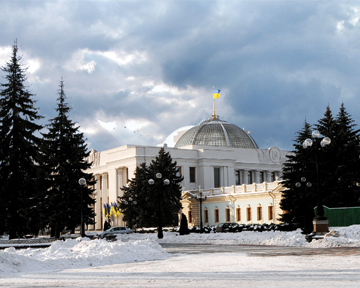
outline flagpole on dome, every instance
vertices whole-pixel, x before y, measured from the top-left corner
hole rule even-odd
[[[220,96],[220,91],[222,90],[214,89],[213,95],[213,113],[212,118],[215,119],[216,119],[215,106],[215,98],[219,98]],[[214,86],[212,87],[214,88]]]

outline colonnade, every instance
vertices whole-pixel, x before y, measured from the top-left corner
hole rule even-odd
[[[108,204],[111,206],[112,203],[117,203],[118,197],[123,195],[121,188],[127,185],[128,177],[128,167],[121,167],[102,173],[96,174],[94,175],[96,182],[94,189],[95,189],[94,193],[96,202],[95,205],[95,230],[103,230],[103,226],[105,221],[104,208],[104,204]],[[111,216],[112,226],[123,226],[122,215],[118,216]]]
[[[257,183],[270,182],[276,181],[280,179],[280,172],[278,171],[256,170],[240,169],[239,170],[235,170],[236,179],[236,185],[249,184]]]

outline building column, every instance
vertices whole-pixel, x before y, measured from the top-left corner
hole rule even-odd
[[[101,192],[103,204],[105,204],[109,203],[109,198],[107,186],[108,184],[108,179],[107,181],[108,174],[106,173],[102,173],[104,174],[101,174],[102,183],[101,184],[102,188]]]
[[[254,174],[255,174],[255,178],[253,182],[258,183],[260,183],[260,171],[256,170]]]
[[[269,183],[269,182],[273,182],[271,180],[271,172],[269,171],[264,171],[265,175],[265,181]]]
[[[124,192],[120,189],[123,187],[127,185],[128,169],[127,167],[116,168],[116,201],[114,202],[117,202],[118,198],[119,197],[123,196]],[[125,226],[125,224],[122,220],[123,216],[121,215],[117,217],[114,217],[114,225],[119,226]]]
[[[244,170],[243,174],[244,178],[243,181],[244,179],[243,183],[246,184],[250,184],[249,181],[249,176],[251,172],[252,171],[246,170]]]
[[[123,196],[123,191],[120,189],[123,187],[127,185],[128,179],[128,168],[126,167],[122,167],[117,169],[117,196]]]
[[[245,179],[246,179],[245,170],[241,169],[240,171],[239,169],[240,177],[240,185],[246,184]]]
[[[95,230],[102,230],[102,222],[103,215],[102,210],[102,206],[100,186],[100,175],[94,175],[96,182],[95,186],[95,190],[94,192],[96,196],[95,209],[95,211],[94,211],[96,215],[95,218]]]

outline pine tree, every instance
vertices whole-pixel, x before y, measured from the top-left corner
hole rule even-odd
[[[24,84],[26,80],[26,70],[20,63],[22,58],[18,54],[18,48],[16,40],[12,48],[12,57],[1,70],[5,74],[6,84],[1,84],[0,101],[0,179],[1,183],[0,194],[0,215],[2,220],[0,226],[0,232],[9,233],[9,239],[18,237],[30,232],[36,232],[40,228],[37,224],[37,213],[38,193],[41,189],[38,179],[40,174],[39,167],[40,162],[39,155],[39,147],[41,144],[41,139],[37,135],[43,127],[35,122],[41,118],[38,114],[38,109],[34,107],[33,95],[29,92]]]
[[[73,234],[76,226],[81,223],[81,193],[83,201],[84,224],[93,224],[94,212],[92,206],[95,202],[92,196],[93,189],[90,186],[95,184],[92,174],[83,172],[91,166],[85,159],[90,154],[87,150],[83,134],[79,132],[79,127],[75,123],[70,120],[68,116],[70,109],[66,102],[66,96],[64,92],[64,84],[61,79],[59,92],[58,105],[56,110],[58,114],[55,118],[50,120],[48,127],[48,133],[43,133],[44,141],[42,148],[44,160],[43,161],[46,165],[48,173],[47,177],[48,181],[48,189],[44,198],[46,210],[48,216],[49,224],[55,237],[59,238],[61,231],[66,228],[70,230]],[[80,178],[84,178],[88,186],[82,188],[78,182]]]

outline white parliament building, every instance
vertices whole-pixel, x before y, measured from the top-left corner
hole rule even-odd
[[[286,159],[286,152],[274,147],[266,149],[260,149],[248,132],[213,115],[210,119],[203,121],[198,125],[173,135],[175,147],[164,146],[178,166],[181,174],[184,178],[183,183],[182,202],[183,210],[178,212],[187,215],[189,227],[200,225],[200,213],[205,226],[211,226],[226,222],[235,222],[245,224],[277,223],[281,211],[279,205],[281,197],[281,174],[282,166]],[[95,204],[95,225],[89,225],[88,230],[102,230],[105,219],[103,212],[103,205],[115,202],[122,193],[121,187],[127,185],[128,179],[133,178],[136,167],[145,162],[148,166],[157,155],[160,148],[156,147],[129,145],[125,145],[114,149],[98,152],[92,149],[88,160],[93,163],[91,168],[87,172],[93,173],[97,181],[94,192]],[[112,215],[112,226],[126,226],[122,219],[122,215]],[[200,194],[206,197],[206,201],[202,201],[202,208],[200,212],[200,202],[196,199]]]

